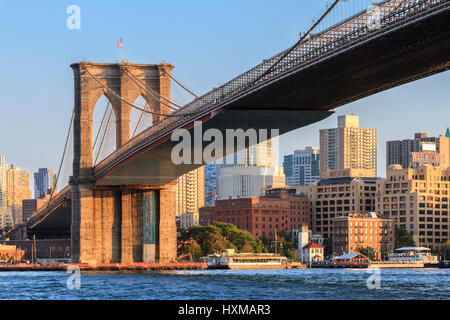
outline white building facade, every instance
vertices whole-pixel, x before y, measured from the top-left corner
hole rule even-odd
[[[283,172],[283,168],[279,167],[269,167],[257,166],[247,167],[234,166],[230,167],[224,167],[218,168],[217,191],[217,195],[220,200],[239,197],[244,198],[259,197],[265,194],[266,188],[280,187],[284,186],[285,177]]]
[[[285,186],[285,178],[283,168],[276,166],[276,139],[270,139],[225,157],[222,164],[217,164],[217,174],[216,178],[217,188],[217,199],[221,200],[226,199],[239,197],[244,198],[258,197],[264,195],[267,188],[277,187],[281,187]]]

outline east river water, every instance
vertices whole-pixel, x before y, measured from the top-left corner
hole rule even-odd
[[[196,271],[181,271],[161,273],[134,273],[128,274],[112,273],[108,274],[100,273],[80,274],[79,290],[73,281],[69,281],[69,289],[66,282],[71,275],[64,272],[0,272],[0,299],[237,299],[288,299],[424,299],[450,299],[450,269],[381,269],[379,273],[370,273],[365,269],[305,269],[291,270],[218,270]]]

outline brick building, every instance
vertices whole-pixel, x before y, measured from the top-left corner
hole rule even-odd
[[[33,255],[38,259],[70,259],[71,255],[71,248],[70,239],[48,239],[46,240],[14,240],[4,241],[4,245],[15,246],[19,250],[23,250],[24,252],[23,259],[31,261],[33,259]]]
[[[209,207],[204,207],[199,209],[199,225],[203,226],[207,226],[213,223],[214,221],[214,213],[215,207],[213,206],[207,206]]]
[[[25,251],[16,247],[15,245],[10,245],[0,244],[0,260],[4,261],[8,261],[10,259],[17,262],[22,261],[25,254]]]
[[[22,200],[23,221],[24,222],[26,222],[31,215],[35,212],[50,199],[50,195],[48,194],[43,197],[45,198],[33,199],[26,199]]]
[[[306,197],[295,194],[295,189],[277,188],[275,189],[269,189],[264,197],[254,198],[241,198],[221,200],[216,200],[214,207],[201,208],[200,213],[200,224],[205,225],[215,222],[222,222],[234,224],[239,228],[249,231],[255,238],[273,238],[275,234],[283,231],[296,234],[303,223],[304,224],[310,225],[310,216],[309,201]]]
[[[333,255],[338,256],[348,253],[357,253],[359,248],[364,248],[371,247],[374,251],[374,255],[377,260],[382,259],[382,252],[391,252],[394,248],[394,223],[393,219],[380,218],[374,213],[365,214],[355,213],[349,213],[348,216],[342,216],[333,218]]]

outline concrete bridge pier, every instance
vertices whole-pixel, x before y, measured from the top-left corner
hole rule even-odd
[[[72,262],[93,264],[114,263],[155,262],[165,263],[176,259],[176,236],[174,183],[170,183],[164,186],[156,188],[127,186],[122,188],[113,187],[109,188],[96,188],[91,184],[72,184],[72,241]]]

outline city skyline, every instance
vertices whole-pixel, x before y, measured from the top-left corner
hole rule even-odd
[[[323,123],[327,123],[329,127],[326,126],[318,128],[316,134],[309,135],[304,141],[320,140],[320,130],[328,129],[334,125],[332,124],[328,124],[333,118],[336,122],[339,116],[348,115],[347,113],[339,113],[337,112],[328,118],[317,123],[312,124],[306,127],[295,130],[281,136],[280,136],[279,140],[280,142],[275,145],[279,146],[278,151],[278,156],[276,156],[276,167],[283,167],[283,157],[300,150],[311,147],[317,148],[320,152],[319,141],[316,145],[307,143],[297,144],[301,147],[293,147],[285,141],[292,140],[296,140],[295,136],[301,136],[301,132],[307,131],[311,127],[316,127]],[[424,130],[416,130],[412,128],[407,132],[413,132],[409,136],[405,134],[401,136],[391,137],[386,137],[386,140],[377,139],[377,176],[381,178],[385,178],[387,169],[386,163],[387,157],[386,142],[394,140],[406,140],[418,133],[425,133],[431,137],[433,136],[438,137],[440,136],[445,137],[446,132],[450,125],[443,128],[440,133],[439,128],[433,127],[426,128],[422,127]],[[36,186],[35,175],[42,167],[29,169],[31,170],[23,170],[34,174],[30,175],[29,183],[33,193],[33,198],[36,198],[35,190]],[[9,155],[5,152],[1,153],[0,154],[9,159]],[[373,128],[377,130],[377,135],[381,133],[377,128]],[[10,165],[14,165],[16,163],[11,162]],[[359,116],[359,115],[352,113],[350,114]],[[51,169],[50,167],[44,167]]]
[[[238,4],[242,11],[256,10],[255,18],[245,19],[228,4],[213,4],[201,0],[193,4],[153,3],[137,2],[134,8],[120,8],[121,19],[108,19],[117,9],[118,4],[110,4],[106,7],[100,4],[78,1],[82,16],[80,30],[68,30],[65,25],[67,17],[66,8],[71,3],[64,1],[56,6],[31,3],[25,8],[11,2],[0,4],[3,14],[2,18],[7,28],[15,31],[4,35],[2,40],[7,50],[3,50],[0,55],[4,72],[12,76],[0,80],[5,92],[3,106],[14,106],[5,110],[5,116],[0,117],[0,134],[14,138],[0,141],[0,152],[8,157],[10,163],[16,163],[26,171],[33,172],[41,167],[57,168],[62,154],[62,149],[73,105],[73,92],[72,75],[68,64],[85,59],[92,61],[116,61],[120,59],[120,50],[116,49],[117,41],[123,36],[125,59],[134,62],[160,62],[164,60],[175,65],[174,74],[197,93],[203,93],[235,76],[285,48],[298,39],[298,32],[303,30],[306,21],[323,7],[326,1],[306,2],[287,1],[292,10],[288,12],[273,2]],[[378,176],[385,177],[385,140],[410,138],[415,132],[428,132],[430,136],[443,135],[450,122],[450,109],[445,108],[450,98],[450,94],[447,89],[450,78],[449,73],[443,73],[365,98],[336,109],[336,114],[318,123],[294,131],[282,136],[280,142],[279,159],[297,149],[319,145],[318,129],[333,127],[338,115],[355,113],[361,117],[361,127],[378,128]],[[192,45],[192,36],[197,34],[209,39],[221,39],[207,44],[197,41]],[[29,94],[23,95],[20,83],[23,74],[27,75]],[[170,24],[153,12],[168,12],[169,8],[173,19]],[[272,17],[276,23],[257,24],[256,17]],[[186,96],[179,92],[174,92],[174,100],[187,103]],[[167,28],[162,36],[154,27],[159,24]],[[151,19],[144,20],[135,17],[149,14]],[[190,14],[190,23],[187,28],[185,14]],[[142,37],[155,39],[150,42],[141,42]],[[213,45],[214,55],[204,48]],[[425,108],[429,117],[419,117]],[[38,17],[40,27],[36,28],[34,17]],[[29,157],[28,153],[39,154],[39,157]],[[109,31],[106,37],[102,35],[106,27]],[[226,18],[228,23],[215,23]],[[219,27],[232,24],[232,29]],[[30,117],[23,118],[24,109]],[[43,39],[40,35],[43,31],[46,35]],[[53,43],[65,43],[54,47]],[[269,36],[272,42],[264,41]],[[178,48],[192,48],[182,51]]]
[[[300,311],[298,301],[326,301],[450,300],[450,71],[450,0],[238,0],[94,1],[90,0],[26,1],[0,0],[1,39],[0,188],[0,273],[4,287],[0,300],[139,300],[162,307],[163,313],[180,318],[260,317],[279,318],[292,312],[280,302],[289,301],[293,312]],[[330,314],[339,314],[335,306]]]
[[[2,173],[15,168],[19,168],[23,171],[29,173],[29,187],[33,196],[29,199],[42,198],[46,195],[45,194],[37,195],[36,191],[38,187],[36,184],[37,182],[41,188],[44,184],[50,187],[55,183],[56,175],[51,168],[37,168],[33,171],[25,170],[21,166],[9,161],[7,155],[0,153],[0,206],[2,203],[2,197],[1,192],[3,192],[1,186],[7,182],[3,182],[3,179],[6,179],[6,174]],[[46,178],[42,177],[38,178],[41,180],[36,180],[36,175],[42,175],[44,171],[46,172],[48,171]],[[47,191],[49,194],[50,188]],[[43,178],[46,181],[42,181]]]

